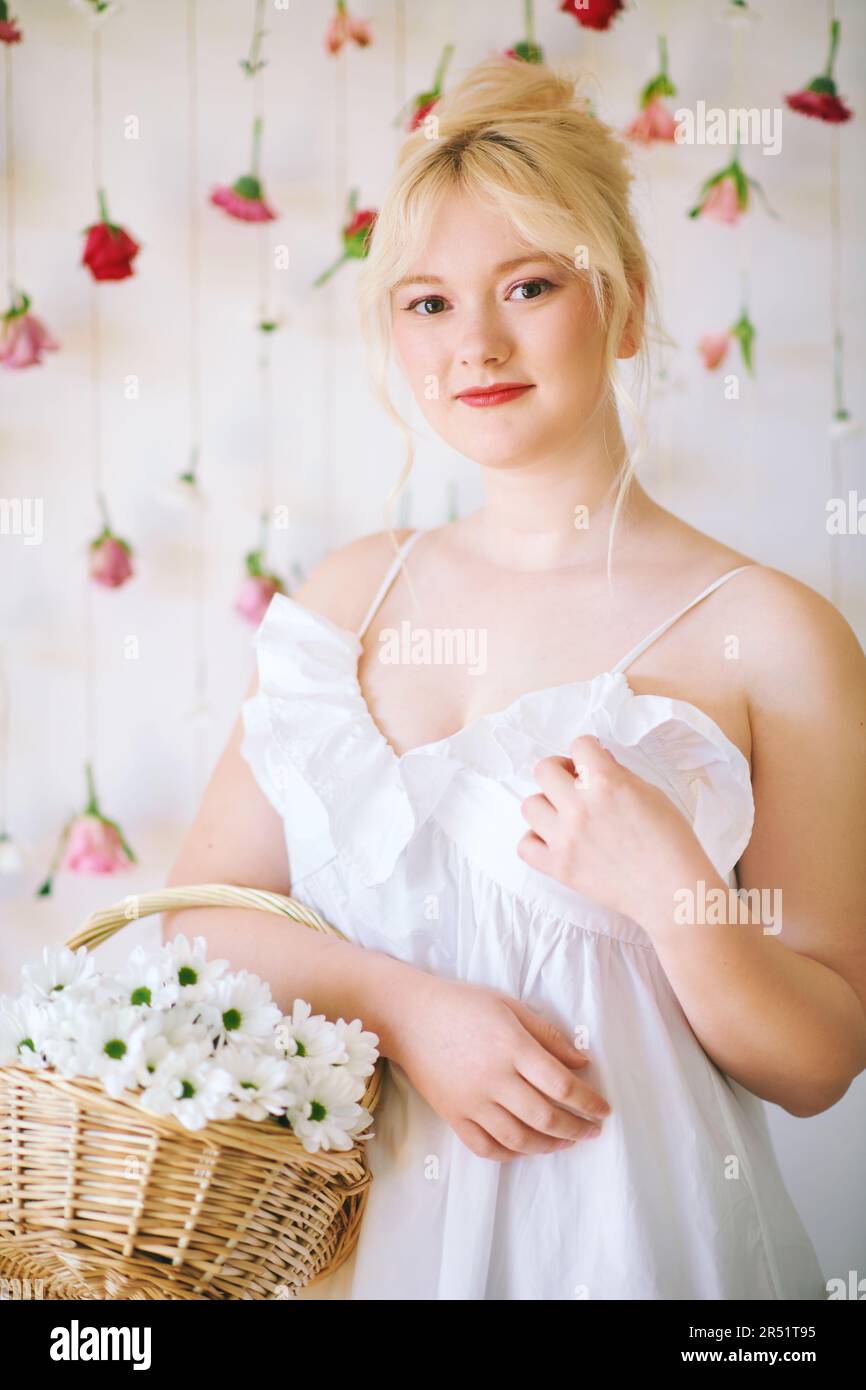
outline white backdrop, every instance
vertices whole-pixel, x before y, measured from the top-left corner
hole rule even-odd
[[[91,23],[66,0],[21,0],[24,41],[14,52],[16,279],[62,346],[39,369],[0,372],[0,498],[43,499],[42,544],[0,533],[2,650],[9,693],[8,829],[29,853],[22,875],[0,882],[0,989],[13,989],[19,965],[45,942],[65,939],[95,907],[162,884],[230,729],[252,670],[250,631],[231,611],[245,552],[256,544],[270,438],[274,502],[289,507],[290,528],[274,531],[269,559],[287,579],[294,563],[308,572],[328,549],[383,525],[383,504],[403,465],[402,441],[368,396],[353,300],[356,265],[344,266],[323,290],[311,281],[337,255],[347,189],[358,186],[361,206],[378,204],[401,136],[392,121],[406,98],[428,86],[445,40],[457,43],[448,79],[521,37],[523,3],[357,0],[353,8],[373,21],[374,45],[329,58],[322,45],[330,0],[266,5],[262,172],[267,196],[282,217],[261,230],[234,221],[206,203],[210,189],[247,171],[254,88],[238,67],[251,42],[254,0],[199,0],[197,34],[198,199],[200,239],[201,482],[211,501],[205,519],[205,636],[211,723],[202,730],[184,718],[195,701],[196,521],[159,501],[159,489],[187,466],[190,441],[190,58],[184,5],[175,0],[129,0],[102,28],[102,173],[112,216],[143,243],[133,279],[95,287],[79,263],[83,228],[95,219]],[[864,237],[864,5],[841,0],[842,42],[836,76],[856,118],[840,130],[785,112],[781,154],[745,150],[745,170],[760,181],[782,220],[772,221],[759,201],[736,229],[686,218],[704,178],[728,160],[725,146],[653,147],[635,152],[637,208],[659,275],[666,326],[679,345],[669,364],[682,389],[659,398],[652,417],[653,451],[639,471],[649,493],[703,530],[831,596],[865,640],[864,537],[826,534],[827,499],[863,487],[864,439],[840,448],[834,475],[827,426],[832,404],[830,285],[831,148],[839,140],[847,405],[863,416],[864,277],[857,254]],[[677,105],[735,105],[739,71],[744,105],[772,108],[824,67],[828,8],[805,0],[755,0],[761,19],[744,37],[738,71],[732,30],[714,20],[723,0],[641,0],[605,34],[585,33],[550,0],[537,0],[537,36],[550,60],[592,72],[597,113],[621,128],[635,113],[638,91],[657,68],[656,33],[667,32]],[[137,576],[121,590],[92,592],[96,776],[104,813],[120,821],[140,861],[120,879],[58,877],[52,899],[35,899],[62,823],[84,803],[86,544],[101,526],[94,502],[90,313],[94,292],[101,308],[103,480],[115,528],[135,546]],[[862,1076],[833,1111],[806,1121],[767,1107],[784,1172],[829,1277],[866,1269],[862,1174],[866,1160],[866,1081]],[[408,523],[444,523],[449,479],[456,480],[461,513],[482,501],[475,466],[438,442],[413,412],[420,434]],[[704,372],[694,347],[699,336],[738,317],[742,263],[749,267],[758,375],[736,402],[723,399],[721,374]],[[267,268],[268,308],[283,324],[271,337],[271,406],[264,412],[256,335],[262,267]],[[115,957],[154,932],[144,923],[104,950]],[[288,270],[272,267],[277,245],[289,247]]]

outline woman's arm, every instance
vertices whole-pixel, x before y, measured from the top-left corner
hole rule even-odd
[[[189,938],[200,935],[207,940],[209,957],[227,958],[234,969],[248,969],[269,983],[275,1002],[288,1013],[295,998],[309,999],[314,1011],[332,1017],[358,1018],[380,1038],[379,1051],[393,1057],[401,1024],[400,1002],[408,995],[408,977],[419,973],[415,968],[384,953],[320,934],[290,919],[240,908],[178,909],[161,915],[164,940],[183,932]],[[290,896],[289,868],[283,821],[260,788],[240,750],[244,730],[240,714],[211,777],[195,818],[167,878],[167,887],[215,882],[259,888]],[[331,554],[298,591],[297,600],[347,626],[356,616],[345,611],[346,595],[357,595],[360,602],[375,585],[387,560],[389,539],[382,535],[364,538]],[[257,673],[250,682],[244,699],[251,697],[258,689]]]
[[[755,588],[744,605],[740,647],[749,702],[756,815],[752,838],[737,867],[740,888],[779,890],[781,931],[765,933],[762,925],[675,925],[670,918],[673,893],[703,877],[707,889],[728,887],[714,872],[709,876],[698,857],[669,875],[644,922],[687,1017],[706,1051],[721,1068],[752,1091],[800,1116],[814,1115],[835,1104],[866,1065],[866,658],[850,626],[835,608],[814,591],[778,571],[763,568],[754,574]]]

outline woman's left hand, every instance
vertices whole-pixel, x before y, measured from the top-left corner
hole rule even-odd
[[[714,869],[688,821],[664,792],[622,766],[594,735],[576,737],[569,748],[570,757],[550,756],[537,763],[532,772],[542,791],[523,800],[520,812],[531,828],[518,842],[517,853],[529,866],[645,926],[657,911],[673,913],[676,887],[693,887],[697,877],[715,878]]]

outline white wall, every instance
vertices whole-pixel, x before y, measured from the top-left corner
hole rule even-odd
[[[144,243],[134,279],[95,288],[79,263],[82,228],[95,218],[90,24],[70,3],[30,0],[19,7],[26,41],[13,52],[17,279],[63,347],[38,370],[0,373],[0,496],[42,498],[44,542],[0,535],[2,642],[11,700],[7,814],[11,832],[31,850],[23,876],[1,884],[0,988],[13,988],[18,966],[45,942],[66,939],[92,909],[162,883],[234,719],[253,666],[249,631],[231,612],[244,552],[255,544],[264,473],[256,335],[259,271],[278,242],[290,246],[290,270],[270,273],[270,310],[285,319],[272,341],[273,502],[289,505],[293,526],[275,533],[271,559],[287,576],[293,562],[308,571],[328,548],[382,526],[382,506],[403,465],[401,440],[368,397],[353,305],[354,266],[344,267],[323,291],[310,282],[335,255],[346,190],[357,183],[363,204],[378,202],[400,137],[390,122],[406,96],[427,86],[445,39],[458,43],[450,77],[520,36],[522,4],[355,0],[375,26],[374,47],[329,59],[320,40],[332,6],[324,0],[293,0],[286,12],[267,6],[263,168],[268,196],[283,216],[263,231],[237,224],[206,204],[207,192],[246,170],[253,88],[237,65],[249,48],[253,0],[200,0],[198,7],[199,206],[201,242],[202,483],[212,499],[206,522],[206,640],[212,724],[203,735],[182,718],[194,701],[195,524],[158,501],[158,488],[186,466],[189,442],[189,168],[186,6],[174,0],[132,0],[100,29],[103,67],[102,162],[111,213]],[[684,216],[704,178],[726,159],[725,148],[679,147],[636,152],[638,206],[660,279],[667,326],[682,348],[672,365],[685,389],[660,401],[653,418],[654,455],[640,470],[649,492],[706,531],[832,596],[863,640],[866,629],[863,538],[826,535],[826,501],[863,485],[863,439],[845,445],[833,476],[826,424],[831,407],[830,296],[830,149],[838,137],[841,157],[843,295],[849,407],[863,416],[864,278],[858,255],[864,232],[864,6],[840,0],[843,40],[836,75],[857,116],[839,131],[786,113],[781,155],[748,152],[745,163],[782,217],[773,222],[760,204],[738,229],[691,222]],[[666,23],[679,104],[735,104],[734,36],[712,18],[719,3],[642,3],[605,35],[584,34],[552,1],[537,0],[538,36],[550,58],[594,71],[599,114],[621,126],[631,117],[639,88],[655,69],[657,29]],[[89,335],[93,294],[101,305],[104,482],[116,528],[137,547],[137,577],[119,592],[92,591],[97,779],[105,813],[121,820],[140,864],[121,880],[59,878],[52,900],[34,899],[61,825],[83,799],[85,543],[96,532]],[[828,1275],[866,1269],[862,1182],[866,1085],[862,1076],[839,1106],[808,1122],[768,1107],[783,1167]],[[761,20],[743,44],[744,104],[773,108],[824,65],[827,9],[804,0],[758,0]],[[758,328],[756,382],[738,403],[722,400],[720,377],[704,373],[693,348],[700,334],[736,316],[741,256],[751,265],[751,315]],[[461,511],[481,502],[473,464],[454,456],[422,427],[413,486],[412,523],[444,522],[448,478],[458,479]],[[147,925],[128,929],[109,955],[151,935]],[[139,660],[126,660],[123,643],[132,634],[140,640]],[[140,139],[123,138],[128,116],[139,117]],[[125,399],[124,380],[139,378],[140,399]],[[830,587],[833,546],[838,560],[839,587]]]

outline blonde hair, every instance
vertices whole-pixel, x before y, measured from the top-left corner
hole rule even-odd
[[[386,526],[397,544],[388,520],[391,503],[408,477],[414,457],[412,431],[393,406],[388,391],[388,368],[392,347],[391,287],[409,272],[442,200],[451,191],[468,191],[503,211],[522,238],[588,281],[605,335],[602,387],[595,410],[603,408],[612,397],[621,402],[637,424],[640,454],[647,435],[641,412],[617,377],[617,349],[630,320],[636,343],[635,373],[637,385],[646,388],[649,376],[649,342],[658,324],[657,302],[648,257],[629,205],[630,172],[626,145],[609,126],[589,113],[577,90],[578,79],[562,75],[546,65],[492,57],[476,65],[433,108],[435,138],[428,139],[423,128],[411,133],[399,149],[396,172],[383,200],[358,277],[357,294],[361,327],[367,350],[371,391],[406,438],[407,456],[402,475],[385,504]],[[609,534],[607,571],[610,584],[613,531],[635,471],[636,456],[626,458],[613,481],[618,487]]]

